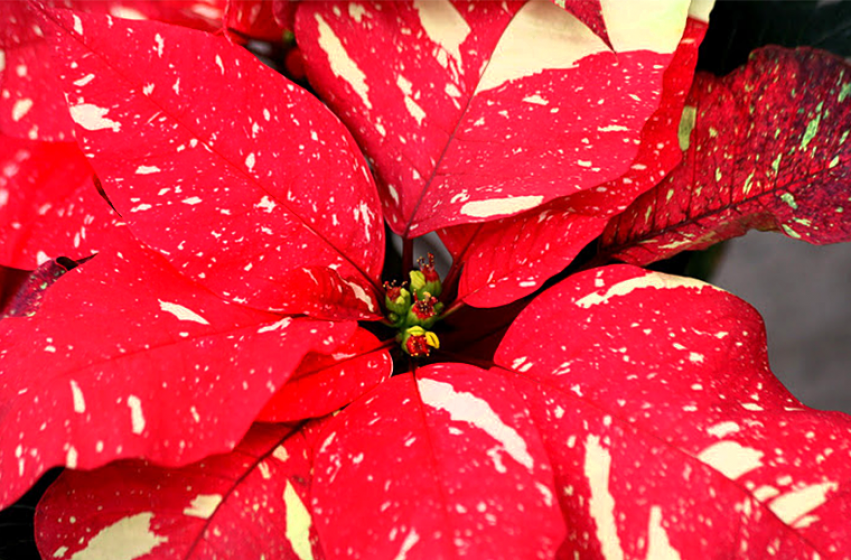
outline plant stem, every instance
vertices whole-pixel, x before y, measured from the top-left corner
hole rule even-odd
[[[410,273],[413,269],[413,238],[403,238],[402,267],[403,279],[407,279]]]

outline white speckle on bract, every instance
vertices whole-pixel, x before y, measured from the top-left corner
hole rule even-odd
[[[223,62],[220,56],[217,54],[215,58],[215,62],[218,67],[219,67],[222,74],[223,76],[225,72]]]
[[[42,251],[38,251],[36,256],[37,262],[39,266],[52,259],[45,253]]]
[[[151,83],[144,86],[143,87],[143,94],[147,96],[148,96],[153,92],[155,88],[155,84]]]
[[[73,22],[74,20],[73,28],[76,33],[82,35],[83,33],[82,23],[80,19],[76,14],[72,14]]]
[[[75,469],[77,466],[78,455],[76,449],[72,446],[70,446],[67,451],[66,458],[66,464],[67,468],[71,469]]]
[[[736,422],[730,421],[724,421],[726,422],[721,422],[710,427],[706,430],[708,434],[721,438],[725,437],[730,434],[738,432],[741,428]]]
[[[121,128],[121,124],[106,117],[110,110],[88,103],[84,103],[70,107],[70,115],[75,122],[86,130],[95,131],[105,129],[110,129],[114,132],[118,132]]]
[[[216,494],[198,494],[192,501],[189,506],[183,510],[183,515],[204,519],[208,519],[212,516],[216,509],[221,503],[223,499],[222,495]]]
[[[22,118],[29,112],[33,105],[33,101],[27,98],[23,98],[17,100],[14,105],[12,111],[12,117],[13,121],[18,122]]]
[[[155,50],[159,56],[157,57],[162,57],[164,45],[164,39],[158,32],[155,36],[155,40],[156,44]]]
[[[412,528],[403,541],[399,551],[393,560],[406,560],[407,554],[416,544],[420,539],[415,529]]]
[[[131,422],[132,432],[137,435],[143,432],[146,424],[143,413],[140,399],[134,395],[130,395],[127,400],[127,405],[130,409],[131,415]]]
[[[160,300],[159,299],[160,309],[173,315],[178,319],[182,321],[190,321],[199,323],[205,325],[209,325],[208,321],[198,314],[181,305]]]
[[[249,153],[245,160],[245,164],[248,168],[249,170],[253,170],[254,167],[256,162],[255,154],[252,152],[253,153]]]
[[[157,546],[168,541],[167,537],[155,534],[150,528],[153,512],[142,512],[122,519],[104,528],[88,541],[87,547],[75,553],[69,560],[134,560],[148,554]]]
[[[661,525],[662,512],[660,506],[652,506],[650,510],[650,515],[648,531],[648,544],[646,560],[681,560],[681,556],[678,551],[674,549],[663,526]]]
[[[375,304],[373,300],[361,286],[355,282],[345,281],[347,285],[351,288],[354,294],[355,298],[364,303],[367,307],[370,312],[375,312]]]
[[[621,131],[628,131],[628,127],[620,125],[609,125],[607,126],[599,127],[596,129],[600,132]]]
[[[272,198],[265,194],[260,201],[260,202],[255,205],[256,208],[265,210],[270,214],[277,205],[277,204]]]
[[[824,504],[827,498],[827,493],[837,489],[839,484],[833,482],[824,482],[807,486],[782,494],[769,503],[769,508],[785,523],[790,524]]]
[[[604,294],[594,293],[590,294],[576,301],[576,305],[586,308],[607,302],[611,297],[626,295],[637,289],[651,288],[660,289],[669,289],[684,288],[700,290],[706,288],[723,291],[707,283],[694,279],[669,275],[661,273],[651,272],[643,276],[623,281],[611,286]]]
[[[363,15],[367,14],[366,9],[362,5],[354,3],[349,3],[348,10],[349,16],[353,19],[359,24],[362,20]]]
[[[6,58],[5,51],[1,49],[0,50],[0,72],[2,72],[6,67]]]
[[[300,560],[313,560],[312,547],[310,540],[310,528],[312,524],[312,517],[288,479],[283,495],[286,508],[286,538],[290,543],[293,551]]]
[[[72,392],[73,406],[75,413],[84,413],[86,408],[83,394],[79,386],[75,380],[70,380],[70,384]]]
[[[292,318],[286,317],[276,322],[258,329],[258,334],[284,329],[292,322]]]
[[[417,381],[423,404],[448,412],[452,421],[459,422],[466,422],[483,431],[500,443],[508,454],[516,461],[528,469],[532,470],[534,462],[529,452],[525,441],[515,429],[505,424],[486,401],[470,393],[462,392],[456,392],[451,384],[429,379],[421,379]]]
[[[73,82],[74,85],[80,87],[87,85],[95,76],[91,73]]]
[[[181,202],[188,205],[194,205],[198,204],[202,202],[202,201],[201,197],[194,196],[182,200]]]
[[[142,165],[138,166],[135,173],[144,175],[145,174],[149,174],[158,173],[162,170],[155,166],[146,166]]]
[[[698,454],[697,458],[720,472],[729,478],[734,480],[751,471],[762,466],[761,458],[765,454],[758,450],[744,446],[734,441],[724,440],[710,446]]]
[[[609,481],[612,458],[608,450],[601,446],[599,436],[589,435],[586,441],[585,449],[584,472],[589,482],[590,492],[589,505],[590,513],[597,526],[597,536],[602,550],[603,556],[607,560],[623,560],[624,557],[617,530],[614,512],[615,504],[614,499],[609,490]]]
[[[316,14],[315,18],[317,22],[319,34],[318,41],[320,47],[328,56],[331,70],[334,75],[343,79],[350,85],[363,102],[366,107],[371,110],[372,106],[368,96],[368,87],[365,82],[366,76],[349,56],[340,39],[336,36],[331,28],[325,21],[320,14]]]
[[[53,558],[61,558],[66,554],[68,550],[68,546],[61,546],[55,550],[53,554]]]
[[[142,203],[130,209],[131,214],[132,213],[148,210],[148,209],[152,208],[152,205],[144,203]]]
[[[468,216],[485,218],[500,215],[505,215],[514,214],[534,207],[540,204],[544,196],[517,196],[519,197],[497,198],[467,202],[460,208],[460,213]]]
[[[429,39],[435,43],[455,60],[459,69],[462,69],[462,58],[460,48],[471,32],[471,28],[458,10],[447,0],[414,0],[414,7],[417,11],[421,24]],[[442,63],[441,57],[437,60]]]
[[[528,103],[542,105],[548,105],[549,101],[543,98],[537,94],[532,95],[523,98],[522,101]]]

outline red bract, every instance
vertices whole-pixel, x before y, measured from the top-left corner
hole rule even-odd
[[[315,87],[350,128],[375,166],[387,220],[394,232],[412,238],[441,227],[485,221],[516,214],[554,199],[594,187],[625,174],[636,157],[642,128],[661,102],[662,80],[685,27],[688,2],[652,4],[625,2],[613,8],[609,36],[617,54],[572,15],[550,3],[439,2],[360,4],[305,3],[297,14],[296,37],[306,58],[307,75]]]
[[[43,142],[17,139],[0,135],[0,246],[0,264],[23,269],[32,269],[49,260],[61,256],[81,258],[91,255],[103,240],[104,232],[113,227],[117,217],[97,192],[93,172],[76,144]]]
[[[0,131],[11,136],[50,141],[73,141],[73,123],[67,112],[58,73],[50,63],[50,48],[44,39],[44,31],[38,20],[37,11],[29,1],[0,2],[0,19],[4,24],[0,31],[0,118]],[[223,0],[46,0],[43,4],[98,13],[108,13],[115,17],[133,19],[153,19],[205,30],[215,30],[221,26],[224,4]]]
[[[651,188],[680,161],[681,153],[677,141],[676,132],[697,57],[697,50],[706,30],[705,14],[694,8],[671,65],[665,72],[661,105],[644,126],[637,156],[633,164],[623,176],[585,191],[553,201],[525,214],[484,224],[459,226],[443,230],[439,233],[456,261],[465,263],[460,281],[458,298],[468,304],[479,307],[492,307],[506,304],[535,291],[549,278],[566,267],[581,249],[600,234],[612,215],[620,212],[640,194]]]
[[[845,61],[825,52],[809,49],[789,50],[771,47],[756,51],[746,66],[723,78],[699,74],[688,99],[681,139],[687,152],[681,165],[663,182],[644,195],[608,226],[603,238],[602,251],[635,264],[646,264],[689,249],[702,249],[753,229],[780,231],[791,237],[820,245],[851,240],[851,222],[847,216],[850,155],[847,140],[851,111],[845,97],[851,94],[850,67]]]
[[[306,431],[310,449],[296,455],[289,445],[305,450],[300,436],[285,445],[286,453],[252,452],[254,468],[279,490],[268,499],[253,488],[262,480],[255,472],[232,496],[225,492],[246,468],[241,451],[177,473],[131,464],[89,474],[68,472],[40,505],[39,528],[44,555],[100,548],[120,523],[131,525],[153,559],[168,557],[187,540],[229,542],[218,532],[239,507],[263,531],[272,524],[280,529],[272,542],[304,559],[309,549],[319,558],[562,558],[661,557],[682,558],[762,558],[770,546],[780,558],[826,557],[850,545],[844,514],[848,501],[851,420],[844,414],[817,412],[801,406],[773,377],[767,367],[763,326],[756,312],[741,300],[701,282],[621,266],[590,271],[566,280],[539,297],[521,314],[502,342],[491,370],[456,364],[435,365],[390,380],[334,417]],[[115,492],[134,496],[129,507],[117,507]],[[286,507],[267,507],[264,500],[289,496]],[[199,536],[197,517],[199,512],[212,521]],[[184,490],[189,472],[200,482]],[[179,557],[213,558],[212,551]]]
[[[374,291],[383,258],[383,231],[377,197],[366,165],[346,131],[317,100],[261,65],[251,54],[221,38],[152,22],[129,22],[58,11],[47,15],[57,51],[64,62],[62,70],[77,137],[114,204],[139,239],[161,252],[179,271],[228,299],[262,309],[334,317],[375,317],[378,307]]]

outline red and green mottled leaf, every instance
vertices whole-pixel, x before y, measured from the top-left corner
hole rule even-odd
[[[218,36],[152,22],[126,22],[56,10],[48,16],[56,22],[55,43],[63,62],[65,83],[78,138],[116,208],[140,239],[163,253],[177,269],[226,298],[261,309],[318,315],[373,317],[378,308],[373,289],[383,261],[383,229],[378,199],[364,160],[345,129],[316,99],[259,63],[250,53]],[[328,286],[341,295],[341,303],[329,309]],[[315,282],[317,289],[301,290],[287,282]]]
[[[58,465],[90,469],[122,457],[146,458],[167,465],[181,465],[234,447],[265,404],[297,368],[303,356],[310,352],[330,352],[353,336],[355,323],[331,323],[305,318],[288,318],[227,303],[179,274],[161,255],[128,241],[111,250],[105,250],[89,262],[65,274],[45,294],[40,307],[33,317],[0,320],[0,507],[10,504],[46,469]]]
[[[4,22],[0,30],[0,131],[10,136],[51,141],[73,141],[73,121],[68,117],[66,104],[56,68],[52,66],[50,48],[44,39],[45,32],[37,17],[33,2],[23,1],[0,2],[0,21]],[[40,3],[45,5],[74,8],[81,11],[110,14],[116,17],[135,19],[153,19],[210,31],[221,28],[224,0],[48,0]]]
[[[77,258],[89,256],[103,243],[103,234],[112,228],[118,217],[99,195],[93,181],[93,172],[76,144],[44,142],[18,139],[0,135],[0,263],[16,268],[32,269],[49,260],[62,256]]]
[[[753,229],[780,231],[793,238],[819,244],[851,240],[851,222],[845,209],[851,207],[848,191],[851,155],[847,141],[851,119],[851,67],[844,61],[825,52],[809,49],[788,50],[777,47],[769,47],[755,52],[747,65],[722,79],[702,74],[696,79],[683,116],[682,144],[686,151],[683,162],[662,183],[636,200],[626,211],[611,222],[604,233],[601,252],[637,264],[646,264],[688,249],[701,249]]]
[[[410,238],[451,225],[486,221],[517,214],[556,198],[585,190],[623,175],[636,157],[641,129],[660,104],[663,74],[683,33],[688,2],[647,5],[628,1],[614,9],[607,28],[617,54],[575,17],[550,2],[506,3],[436,1],[381,4],[303,3],[296,17],[296,32],[312,85],[347,123],[374,164],[388,222],[394,231]]]
[[[313,519],[327,558],[413,559],[474,558],[551,558],[566,534],[552,487],[552,474],[540,441],[526,413],[522,399],[490,381],[487,371],[461,364],[442,364],[419,369],[416,378],[410,374],[395,377],[329,420],[323,427],[313,467],[312,498]]]
[[[767,549],[784,558],[846,557],[851,549],[851,531],[846,523],[851,484],[851,416],[805,408],[789,394],[769,371],[763,324],[754,309],[734,296],[701,282],[621,266],[592,270],[572,277],[538,297],[520,316],[506,335],[495,359],[501,369],[515,372],[515,388],[523,394],[554,467],[556,494],[570,530],[558,558],[764,558]]]
[[[300,432],[288,437],[290,427],[256,424],[232,453],[214,456],[179,469],[167,469],[136,461],[117,462],[91,472],[65,471],[40,501],[36,516],[36,540],[43,558],[70,559],[131,557],[135,558],[197,560],[262,558],[288,560],[321,560],[322,556],[308,511],[310,471],[309,450]]]
[[[272,398],[256,419],[263,422],[284,422],[324,416],[340,409],[388,378],[392,373],[392,360],[388,351],[389,343],[383,343],[365,329],[358,329],[348,342],[337,347],[332,355],[314,353],[307,355],[289,380]]]
[[[51,286],[68,271],[76,267],[79,263],[67,258],[61,258],[56,260],[51,260],[43,263],[35,270],[30,273],[25,272],[23,277],[12,275],[9,284],[4,283],[4,287],[11,288],[12,292],[8,302],[0,306],[0,318],[19,316],[33,316],[40,305],[46,291]],[[15,276],[19,279],[19,283],[15,283]]]
[[[484,224],[459,226],[441,231],[441,236],[458,262],[465,266],[460,281],[458,298],[470,305],[481,307],[499,306],[534,292],[549,278],[563,270],[584,247],[601,233],[611,216],[621,211],[640,194],[651,188],[680,161],[681,154],[677,137],[677,131],[686,95],[689,89],[699,46],[707,28],[705,21],[698,19],[704,14],[696,9],[689,20],[672,62],[664,73],[662,98],[659,108],[648,121],[641,133],[639,151],[634,163],[622,177],[585,191],[553,201],[525,214]]]

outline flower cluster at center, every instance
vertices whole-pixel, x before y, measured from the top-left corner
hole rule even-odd
[[[429,329],[440,319],[445,305],[437,299],[442,293],[442,284],[434,266],[434,256],[430,253],[427,259],[419,258],[420,270],[409,272],[410,283],[404,282],[400,285],[386,282],[384,286],[385,292],[385,307],[387,311],[386,321],[398,331],[397,338],[404,352],[413,357],[428,357],[432,348],[439,349],[439,340],[436,334]]]

